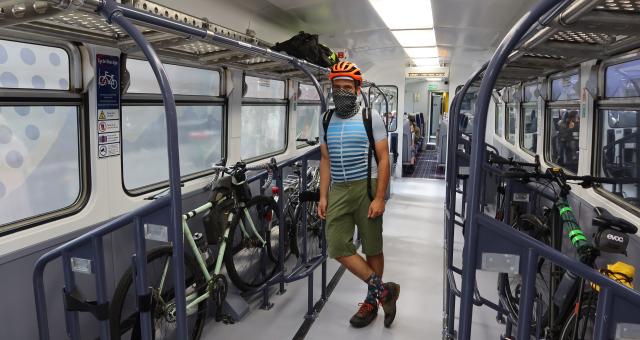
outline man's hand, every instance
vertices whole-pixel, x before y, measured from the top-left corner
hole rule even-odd
[[[383,198],[375,198],[371,203],[368,212],[368,218],[372,219],[382,215],[384,213],[385,207],[385,202]]]
[[[328,203],[326,198],[321,198],[319,202],[317,212],[319,217],[324,220],[325,218],[326,220],[326,215],[327,207]]]

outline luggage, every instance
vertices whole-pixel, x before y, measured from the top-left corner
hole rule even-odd
[[[286,41],[277,43],[271,50],[285,52],[289,55],[299,58],[320,66],[329,67],[337,63],[338,59],[336,53],[324,45],[318,43],[318,34],[311,34],[301,31],[298,34]]]

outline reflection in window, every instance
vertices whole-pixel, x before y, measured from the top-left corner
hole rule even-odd
[[[536,100],[537,94],[537,90],[538,86],[537,84],[534,84],[530,85],[526,85],[524,88],[524,102],[532,102]]]
[[[6,224],[68,207],[76,202],[81,191],[78,122],[78,108],[69,106],[27,106],[11,107],[0,107],[0,225]]]
[[[522,126],[521,143],[523,148],[535,154],[537,150],[537,124],[538,118],[537,111],[537,107],[533,105],[523,105],[521,118],[522,122]]]
[[[612,98],[617,97],[640,97],[640,59],[639,59],[611,66],[607,68],[605,77],[606,89],[605,91],[606,97]]]
[[[170,83],[172,90],[175,95],[189,95],[216,96],[220,96],[220,75],[218,71],[181,66],[169,64],[163,64],[166,73]],[[129,93],[160,94],[159,86],[154,74],[150,65],[146,60],[126,59],[127,69],[130,74],[131,83],[127,91]]]
[[[497,104],[496,107],[495,128],[495,134],[501,137],[504,137],[505,121],[504,105],[502,104]]]
[[[284,150],[286,147],[286,107],[283,105],[243,105],[241,112],[241,158],[244,160],[254,158]]]
[[[246,86],[246,91],[243,96],[247,98],[285,99],[285,82],[281,80],[277,80],[247,76],[245,76],[244,79]]]
[[[298,100],[304,100],[319,101],[320,97],[315,87],[316,86],[304,84],[300,83],[299,86]]]
[[[601,131],[602,149],[598,156],[600,157],[600,175],[606,177],[611,178],[622,179],[627,178],[636,179],[640,178],[639,148],[640,134],[638,119],[640,111],[628,110],[618,111],[606,110],[601,112]],[[640,208],[640,182],[625,184],[604,184],[603,189],[619,197],[629,203]]]
[[[552,79],[551,100],[553,101],[580,100],[580,78],[578,74],[574,74],[572,75],[566,76],[556,79]]]
[[[508,111],[507,122],[507,127],[508,129],[506,138],[509,143],[515,144],[516,128],[516,107],[512,105],[511,105],[507,107]]]
[[[298,105],[297,110],[297,116],[296,139],[304,139],[312,141],[316,140],[319,136],[319,130],[321,109],[319,105]],[[305,146],[309,144],[304,142],[297,142],[297,146]]]
[[[548,153],[549,161],[576,174],[578,168],[579,150],[579,132],[580,118],[578,109],[551,109],[549,113],[548,122],[549,133],[548,136]]]
[[[123,172],[125,188],[131,190],[168,180],[168,159],[165,115],[163,106],[122,106],[122,128],[123,148],[122,152]],[[181,176],[192,174],[209,169],[213,164],[218,162],[222,156],[222,106],[177,106],[178,138],[180,157],[180,168]]]
[[[51,47],[4,40],[0,40],[0,87],[5,88],[34,89],[59,90],[70,90],[69,80],[70,78],[69,59],[67,52],[60,48]]]

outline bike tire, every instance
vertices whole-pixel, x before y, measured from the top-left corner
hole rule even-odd
[[[292,242],[292,251],[300,256],[303,252],[304,240],[303,234],[305,227],[307,230],[307,259],[313,258],[321,254],[323,237],[322,222],[317,214],[317,202],[303,202],[307,207],[306,214],[307,212],[307,225],[303,225],[301,216],[302,210],[300,206],[296,209],[295,217],[296,215],[295,233],[294,237],[295,242]]]
[[[141,339],[139,324],[139,314],[135,308],[137,297],[135,293],[134,278],[133,274],[135,269],[132,265],[122,276],[115,291],[110,310],[110,328],[112,340]],[[169,328],[163,328],[161,323],[165,321],[171,324],[171,304],[161,305],[165,301],[170,301],[173,297],[173,288],[169,288],[166,292],[158,294],[159,281],[155,286],[152,276],[156,273],[162,274],[165,264],[172,262],[173,246],[163,246],[147,252],[147,275],[152,291],[152,303],[151,312],[153,332],[152,338],[158,340],[178,339],[175,334],[157,334]],[[185,272],[187,292],[187,296],[195,292],[199,296],[206,292],[206,285],[204,276],[197,266],[195,260],[192,255],[185,253]],[[198,340],[201,336],[207,315],[207,301],[205,300],[197,304],[197,309],[187,312],[187,331],[189,340]],[[165,285],[173,283],[172,269],[168,267]],[[129,314],[130,309],[134,312]]]
[[[278,243],[274,244],[271,232],[272,228],[279,228],[278,223],[272,223],[279,220],[279,213],[276,203],[272,197],[264,196],[255,196],[245,205],[254,220],[256,229],[262,238],[267,241],[265,249],[266,253],[263,258],[263,248],[258,238],[254,236],[248,238],[243,236],[240,226],[240,217],[244,220],[244,216],[238,216],[244,213],[240,210],[235,213],[231,223],[224,258],[227,274],[236,287],[243,291],[249,291],[261,286],[274,275],[279,266],[277,261],[273,261],[272,256],[268,255],[273,249],[277,249]],[[248,222],[244,224],[249,229]]]
[[[592,340],[593,336],[595,316],[596,307],[594,302],[593,305],[589,306],[585,305],[581,306],[581,313],[580,323],[578,327],[579,332],[584,325],[582,324],[586,321],[587,322],[585,335],[584,338],[576,337],[576,339],[587,340]],[[569,317],[564,324],[561,331],[559,340],[573,340],[573,333],[577,316],[575,312],[572,312]]]
[[[550,278],[549,274],[550,262],[540,257],[538,264],[538,268],[536,276],[536,298],[534,301],[534,311],[538,310],[537,304],[542,303],[542,315],[537,318],[532,318],[532,332],[536,330],[538,321],[541,321],[541,330],[546,326],[548,315],[548,305],[549,297],[541,294],[549,294],[550,288]],[[517,274],[500,273],[498,277],[499,282],[502,281],[499,287],[503,288],[499,290],[500,300],[505,302],[505,306],[512,319],[517,322],[519,309],[519,295],[521,284],[521,276]],[[513,227],[518,230],[548,245],[551,243],[549,230],[545,224],[536,216],[531,214],[520,215]]]

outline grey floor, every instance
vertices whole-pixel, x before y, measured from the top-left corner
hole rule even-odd
[[[384,235],[386,263],[384,280],[398,282],[402,286],[396,321],[390,329],[384,328],[381,314],[372,325],[362,329],[354,329],[349,326],[348,320],[364,297],[366,290],[364,284],[347,272],[341,279],[332,295],[305,338],[310,340],[377,339],[442,339],[442,312],[443,280],[442,276],[443,254],[443,230],[444,180],[406,178],[394,181],[392,199],[388,202],[384,225]],[[234,325],[225,325],[213,322],[208,323],[202,338],[208,340],[242,340],[246,339],[279,340],[292,339],[302,323],[306,309],[307,280],[287,285],[287,292],[283,295],[272,295],[274,306],[269,312],[259,309],[258,301],[252,302],[252,310],[245,318]],[[495,320],[495,314],[484,307],[474,307],[473,340],[498,339],[501,329]],[[495,288],[496,276],[491,273],[478,272],[479,288],[482,295],[495,301]],[[462,241],[459,231],[456,240],[456,262],[460,264]],[[339,266],[331,260],[328,265],[329,279]],[[315,282],[319,293],[319,270]]]

